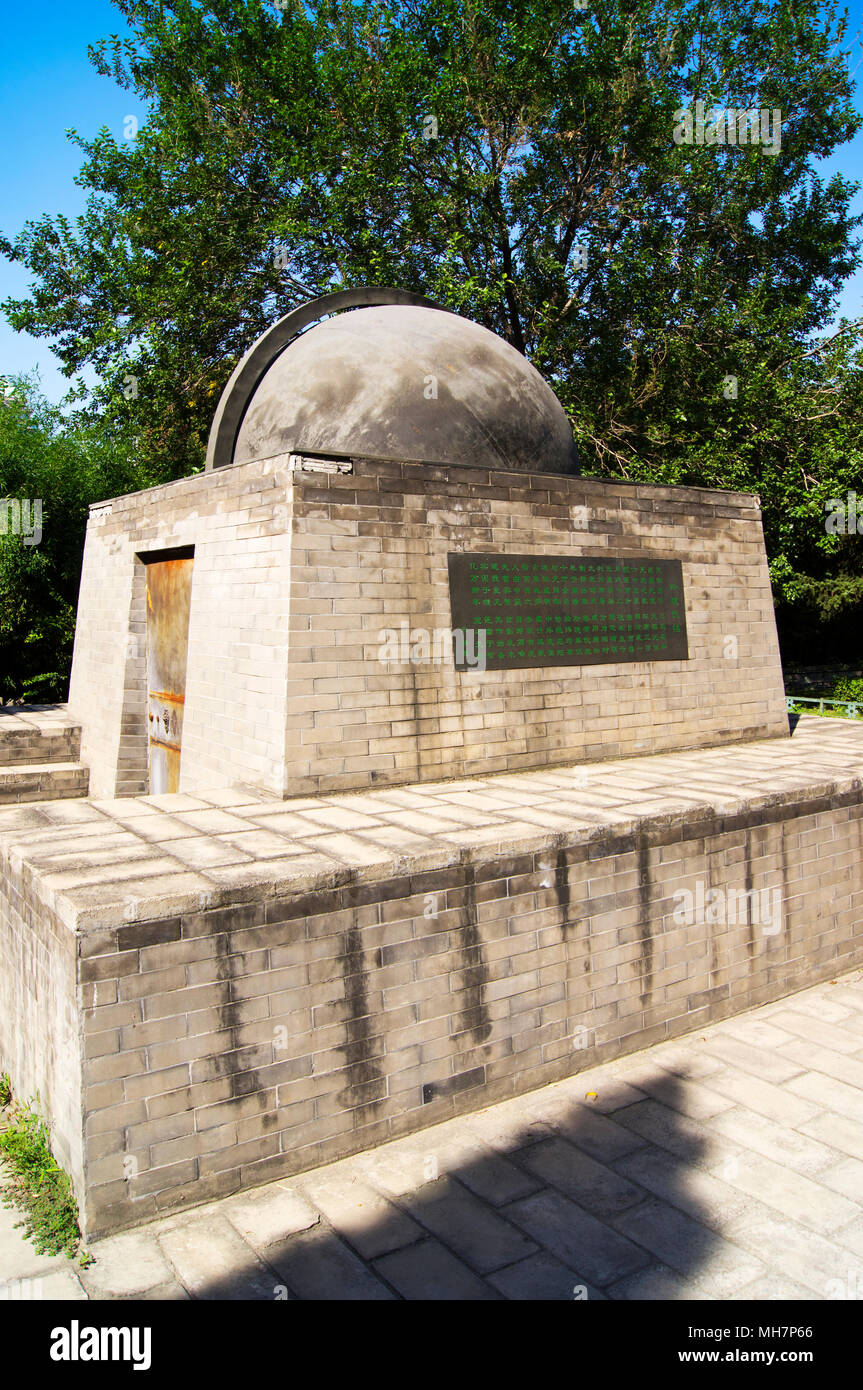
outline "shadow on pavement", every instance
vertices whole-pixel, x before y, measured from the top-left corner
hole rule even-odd
[[[547,1099],[538,1105],[538,1118],[503,1143],[489,1131],[487,1110],[476,1132],[465,1116],[461,1155],[434,1151],[435,1131],[412,1136],[409,1151],[380,1149],[350,1159],[351,1177],[323,1168],[229,1200],[200,1218],[213,1240],[212,1221],[224,1224],[226,1242],[236,1244],[237,1234],[226,1218],[233,1211],[238,1231],[251,1229],[236,1213],[265,1205],[277,1224],[280,1201],[296,1204],[298,1193],[321,1213],[316,1225],[282,1238],[253,1240],[224,1276],[202,1280],[189,1289],[193,1297],[209,1300],[303,1300],[660,1299],[729,1297],[706,1268],[719,1252],[731,1289],[741,1287],[761,1273],[760,1265],[709,1228],[710,1217],[695,1192],[689,1175],[702,1159],[706,1143],[697,1124],[685,1117],[684,1077],[668,1072],[667,1080],[652,1080],[649,1096],[618,1105],[567,1100],[551,1110]],[[187,1247],[194,1249],[196,1212],[180,1219]],[[720,1195],[724,1185],[701,1170],[698,1188],[714,1183]],[[494,1148],[476,1143],[477,1132],[494,1141]],[[320,1197],[329,1180],[337,1196]]]

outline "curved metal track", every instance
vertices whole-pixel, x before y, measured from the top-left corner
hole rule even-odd
[[[206,472],[232,464],[242,422],[251,399],[262,378],[273,362],[306,327],[327,315],[346,309],[387,305],[403,305],[432,308],[452,312],[444,306],[417,294],[388,287],[364,287],[320,296],[301,305],[280,319],[261,335],[238,363],[220,398],[209,434],[206,463]]]

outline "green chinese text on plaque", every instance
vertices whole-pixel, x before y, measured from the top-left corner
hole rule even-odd
[[[478,554],[452,554],[448,555],[452,630],[485,631],[485,669],[677,660],[688,658],[681,562],[676,560],[525,556]],[[469,669],[459,659],[456,646],[456,668]]]

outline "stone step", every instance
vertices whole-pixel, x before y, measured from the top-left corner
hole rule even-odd
[[[22,765],[66,764],[77,761],[80,755],[81,726],[67,716],[63,706],[43,707],[12,706],[0,708],[0,767],[16,767]]]
[[[89,784],[89,770],[78,761],[34,763],[0,768],[0,804],[6,804],[86,797]]]

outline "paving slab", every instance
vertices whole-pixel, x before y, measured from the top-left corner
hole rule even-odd
[[[155,1236],[148,1232],[134,1232],[110,1237],[100,1243],[98,1260],[80,1272],[79,1279],[90,1298],[111,1298],[138,1297],[153,1289],[171,1284],[175,1278],[174,1270]]]
[[[747,1198],[728,1183],[725,1170],[728,1165],[726,1160],[716,1176],[698,1167],[669,1163],[667,1154],[658,1148],[646,1147],[617,1161],[615,1165],[617,1172],[631,1180],[632,1185],[701,1222],[714,1231],[721,1231],[729,1216],[742,1214],[747,1206]]]
[[[710,1292],[696,1280],[689,1276],[685,1277],[667,1266],[658,1263],[613,1283],[606,1291],[607,1299],[621,1301],[705,1301],[711,1298]]]
[[[808,1093],[795,1090],[800,1077],[792,1077],[783,1085],[778,1085],[729,1067],[721,1067],[704,1079],[704,1087],[708,1090],[717,1092],[729,1102],[728,1109],[733,1105],[742,1105],[767,1119],[793,1127],[803,1123],[812,1118],[822,1108],[821,1104],[813,1100],[800,1099]]]
[[[603,1286],[648,1263],[647,1252],[557,1191],[548,1190],[512,1204],[504,1209],[506,1214],[539,1245],[551,1251],[565,1264],[579,1268],[589,1280]]]
[[[175,1270],[177,1278],[195,1298],[207,1301],[262,1301],[274,1299],[276,1282],[272,1270],[266,1267],[225,1218],[212,1216],[187,1222],[178,1228],[162,1234],[159,1239],[160,1246]]]
[[[430,1301],[490,1301],[500,1296],[488,1282],[482,1280],[438,1241],[429,1238],[375,1261],[375,1268],[404,1299]]]
[[[858,1030],[848,1028],[840,1024],[825,1022],[794,1009],[795,1000],[790,1000],[786,1008],[770,1015],[771,1021],[782,1030],[799,1037],[806,1041],[843,1053],[853,1053],[863,1048],[863,1038]]]
[[[727,1235],[736,1245],[752,1252],[756,1258],[763,1253],[769,1261],[771,1273],[782,1274],[811,1291],[809,1295],[824,1299],[842,1299],[844,1289],[863,1289],[863,1260],[834,1241],[825,1240],[798,1223],[772,1215],[763,1216],[759,1213],[730,1220],[726,1228]]]
[[[592,1286],[580,1275],[545,1251],[541,1251],[490,1275],[487,1281],[508,1300],[529,1301],[588,1301],[605,1300],[605,1295],[596,1286]]]
[[[302,1185],[310,1201],[326,1218],[334,1229],[366,1260],[373,1260],[420,1239],[424,1233],[422,1228],[406,1213],[378,1193],[372,1186],[356,1175],[334,1176],[327,1169],[313,1175]]]
[[[742,1014],[729,1019],[720,1024],[711,1035],[712,1039],[728,1036],[743,1042],[754,1048],[765,1049],[769,1052],[782,1047],[786,1043],[792,1041],[794,1036],[770,1023],[765,1017],[749,1014]]]
[[[779,1274],[771,1273],[763,1276],[742,1288],[734,1295],[735,1299],[746,1301],[810,1301],[813,1297],[813,1291]]]
[[[852,1009],[838,1000],[835,995],[827,999],[815,999],[804,996],[796,997],[789,1003],[795,1015],[803,1014],[824,1022],[841,1024],[843,1028],[854,1025],[854,1014]],[[772,1018],[776,1019],[777,1015],[783,1013],[784,1009],[773,1006]]]
[[[645,1100],[626,1109],[617,1116],[617,1123],[632,1129],[643,1141],[668,1152],[683,1162],[705,1165],[712,1157],[723,1158],[734,1152],[733,1143],[706,1129],[706,1122],[693,1122],[668,1106],[654,1100]]]
[[[763,1262],[723,1238],[720,1234],[663,1201],[652,1198],[612,1218],[614,1227],[685,1277],[692,1273],[714,1298],[729,1298],[741,1287],[766,1271]]]
[[[835,1164],[841,1155],[824,1142],[820,1142],[806,1133],[800,1132],[804,1125],[793,1130],[739,1106],[709,1119],[706,1124],[732,1142],[760,1153],[803,1174],[814,1175]]]
[[[852,1221],[860,1210],[858,1202],[827,1188],[820,1172],[816,1181],[754,1151],[741,1149],[737,1157],[718,1166],[717,1175],[737,1191],[817,1232],[827,1234],[837,1231]],[[741,1213],[730,1202],[726,1217],[736,1216]],[[858,1187],[857,1198],[862,1195]]]
[[[409,1197],[406,1203],[414,1218],[427,1230],[438,1237],[466,1263],[479,1273],[489,1273],[535,1252],[537,1246],[530,1238],[454,1180],[443,1178]]]
[[[311,1229],[268,1248],[267,1259],[283,1281],[290,1295],[302,1300],[351,1301],[390,1301],[396,1296],[332,1229],[319,1223]]]
[[[649,1059],[649,1054],[645,1054],[645,1061],[633,1073],[633,1078],[642,1097],[652,1097],[693,1120],[701,1120],[731,1108],[735,1101],[666,1067],[655,1065]],[[633,1099],[639,1098],[637,1092]]]
[[[579,1150],[576,1145],[562,1138],[555,1138],[532,1146],[524,1155],[522,1162],[537,1177],[577,1201],[583,1208],[597,1216],[609,1216],[643,1200],[643,1190],[609,1167],[605,1166]]]
[[[798,1081],[805,1077],[820,1074],[846,1082],[859,1090],[863,1090],[863,1056],[850,1056],[795,1038],[783,1044],[779,1049],[782,1055],[800,1063],[805,1069],[793,1080]]]
[[[558,1134],[569,1139],[583,1152],[599,1162],[610,1163],[616,1159],[644,1147],[647,1141],[640,1133],[633,1132],[618,1120],[612,1120],[582,1104],[569,1101],[562,1101],[554,1105],[547,1105],[543,1112],[551,1134]]]
[[[849,1155],[859,1160],[863,1160],[863,1127],[845,1116],[822,1112],[813,1119],[800,1127],[800,1133],[832,1147],[837,1158],[843,1154]]]
[[[236,1230],[254,1249],[259,1250],[294,1233],[303,1231],[318,1223],[321,1214],[301,1194],[288,1184],[277,1183],[256,1191],[226,1199],[220,1206],[221,1211]]]
[[[677,1041],[657,1044],[646,1054],[655,1065],[673,1074],[692,1080],[699,1080],[723,1069],[723,1064],[703,1051],[699,1053],[693,1045],[698,1039],[692,1038],[684,1045]]]
[[[859,1159],[843,1158],[835,1165],[819,1174],[818,1181],[819,1185],[828,1191],[838,1193],[848,1198],[863,1208],[863,1172]]]
[[[843,1116],[859,1124],[863,1123],[863,1091],[860,1087],[824,1074],[808,1073],[789,1081],[787,1089],[812,1102],[812,1112],[827,1109],[831,1114]],[[812,1118],[811,1113],[796,1122],[800,1124]]]
[[[855,1220],[843,1229],[834,1233],[833,1238],[838,1245],[863,1259],[863,1216],[857,1216]]]
[[[478,1198],[496,1207],[530,1194],[544,1185],[520,1167],[472,1135],[464,1135],[439,1147],[436,1154],[440,1176],[452,1174]]]
[[[718,1029],[709,1033],[706,1043],[706,1048],[710,1054],[735,1068],[770,1082],[781,1083],[799,1074],[804,1069],[801,1065],[779,1053],[770,1051],[757,1040],[738,1036],[727,1030]],[[784,1033],[785,1037],[790,1039],[791,1033]]]

